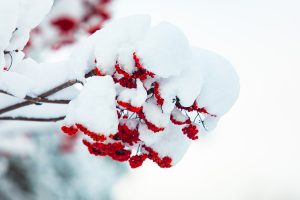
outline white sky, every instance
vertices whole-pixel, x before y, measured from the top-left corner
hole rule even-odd
[[[164,20],[174,23],[185,32],[192,45],[213,50],[228,58],[236,68],[240,76],[241,82],[241,96],[233,108],[221,121],[216,130],[193,144],[182,161],[175,168],[164,170],[160,169],[153,163],[149,162],[139,169],[130,171],[115,188],[115,196],[117,200],[154,200],[158,199],[248,200],[300,200],[300,130],[299,126],[300,100],[299,90],[300,82],[300,1],[284,0],[235,0],[150,0],[116,0],[114,7],[115,18],[135,14],[151,14],[156,22]]]

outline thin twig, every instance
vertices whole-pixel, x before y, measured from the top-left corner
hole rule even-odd
[[[199,120],[201,123],[203,127],[207,132],[208,130],[205,125],[203,120],[202,119],[200,114],[199,113],[198,111],[199,116]]]
[[[44,98],[38,98],[26,97],[25,99],[29,101],[35,102],[38,103],[42,103],[57,104],[69,104],[71,100],[52,100]]]
[[[67,104],[71,101],[69,100],[52,100],[45,98],[36,97],[36,98],[34,97],[26,96],[25,95],[24,100],[31,101],[35,103],[43,103],[58,104]],[[0,90],[0,93],[4,94],[14,97],[18,98],[17,97],[10,93],[2,90]]]
[[[48,97],[52,95],[77,83],[83,84],[81,81],[77,80],[70,80],[57,86],[41,94],[37,97],[35,98],[27,96],[25,97],[25,101],[8,106],[4,108],[0,109],[0,115],[23,107],[39,103],[52,103],[63,104],[67,104],[71,101],[69,100],[53,100],[45,99]],[[32,121],[32,120],[39,121],[56,120],[58,121],[62,119],[62,117],[50,119],[34,118],[14,117],[16,118],[6,117],[2,117],[0,119],[5,120],[13,120]],[[91,71],[86,74],[85,73],[85,78],[88,78],[96,75],[93,69]],[[8,95],[12,95],[10,93],[3,91],[1,92]]]
[[[80,82],[76,80],[70,80],[54,88],[49,90],[50,91],[45,92],[38,96],[38,98],[43,99],[58,92],[75,84]],[[0,109],[0,115],[10,111],[18,109],[25,106],[31,105],[36,103],[37,102],[29,101],[25,101],[20,103],[19,103],[6,107],[2,109]]]
[[[23,117],[0,117],[0,120],[18,121],[25,121],[40,122],[55,122],[60,121],[65,119],[65,116],[60,116],[62,117],[50,118],[39,118]]]

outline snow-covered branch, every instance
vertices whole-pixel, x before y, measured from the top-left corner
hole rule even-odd
[[[60,104],[67,104],[71,101],[69,100],[51,100],[46,98],[36,97],[25,96],[24,99],[25,100],[38,104],[39,103],[45,103]],[[5,94],[10,96],[15,97],[14,95],[2,90],[0,90],[0,93]]]
[[[14,104],[1,109],[0,110],[0,115],[14,110],[18,109],[22,107],[27,106],[38,103],[43,103],[41,102],[48,103],[58,102],[61,103],[69,103],[69,100],[51,100],[45,99],[45,98],[54,94],[77,83],[81,83],[80,81],[76,80],[70,80],[43,93],[36,98],[34,98],[26,96],[25,97],[24,99],[28,100],[23,102]],[[13,95],[7,92],[3,91],[3,93],[13,96]],[[0,119],[1,121],[1,117]]]
[[[0,111],[0,120],[56,121],[63,120],[62,131],[69,135],[83,134],[88,137],[82,141],[91,154],[98,156],[109,156],[114,160],[122,162],[128,161],[132,168],[140,167],[147,158],[153,161],[163,168],[168,168],[176,164],[183,156],[192,141],[200,138],[203,133],[214,128],[219,120],[231,107],[237,99],[239,91],[239,81],[236,73],[231,65],[227,60],[216,54],[196,47],[191,47],[185,35],[175,26],[165,21],[153,27],[149,16],[132,16],[110,23],[104,28],[77,44],[69,58],[65,61],[53,63],[39,63],[30,58],[24,59],[20,51],[11,53],[10,59],[3,52],[16,48],[3,48],[2,53],[4,57],[4,67],[10,62],[9,70],[0,70],[0,90],[15,101],[12,105],[7,98],[0,105],[6,105]],[[53,116],[40,116],[40,112],[34,113],[40,106],[33,106],[30,111],[23,108],[38,104],[60,102],[67,103],[62,115],[58,113]],[[18,29],[11,36],[17,38]],[[80,83],[83,87],[75,87],[75,83]],[[17,26],[12,26],[14,31]]]

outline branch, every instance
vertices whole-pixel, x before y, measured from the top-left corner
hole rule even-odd
[[[0,121],[2,120],[17,121],[25,121],[40,122],[55,122],[60,121],[65,119],[65,116],[60,116],[62,117],[50,118],[38,118],[22,117],[0,117]]]
[[[12,111],[20,108],[38,103],[50,103],[67,104],[71,101],[69,100],[51,100],[45,99],[48,97],[64,89],[74,85],[74,84],[79,83],[83,84],[81,81],[77,80],[70,80],[66,82],[45,92],[41,94],[36,98],[31,97],[27,96],[28,97],[24,99],[28,101],[26,101],[19,103],[14,104],[10,106],[0,109],[0,115],[4,114],[4,113]],[[91,71],[86,74],[85,73],[85,78],[88,78],[96,75],[94,70],[91,70]],[[10,93],[3,91],[1,92],[8,95],[12,95]],[[9,119],[12,120],[14,119]]]
[[[25,95],[24,100],[30,101],[34,103],[44,103],[59,104],[67,104],[71,101],[69,100],[51,100],[46,98],[42,98],[38,97],[36,98],[28,96],[26,96]],[[2,90],[0,90],[0,93],[4,94],[14,97],[18,98],[17,97],[10,93]]]
[[[80,81],[76,80],[70,80],[58,86],[53,88],[48,91],[43,93],[36,98],[43,99],[60,91],[73,85],[77,83],[81,83]],[[0,109],[0,115],[10,111],[18,109],[22,107],[31,105],[37,103],[34,101],[28,101],[30,100],[26,101],[9,106],[2,109]]]

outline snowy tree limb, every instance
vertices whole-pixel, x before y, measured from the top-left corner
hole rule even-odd
[[[68,81],[43,93],[36,98],[43,99],[60,91],[73,85],[77,83],[81,83],[80,81],[76,80],[72,80]],[[0,115],[20,108],[23,107],[37,103],[34,101],[28,100],[26,101],[9,106],[2,109],[0,109]]]
[[[69,100],[51,100],[46,98],[36,97],[36,98],[28,96],[26,96],[25,95],[24,100],[30,101],[34,103],[44,103],[59,104],[67,104],[71,101]],[[10,96],[15,97],[14,95],[8,92],[1,90],[0,89],[0,93],[5,94]]]
[[[27,96],[23,99],[26,100],[26,101],[19,103],[14,104],[10,106],[0,109],[0,115],[20,108],[38,103],[48,103],[63,104],[67,104],[71,101],[69,100],[50,100],[46,98],[62,90],[74,85],[74,84],[78,83],[83,84],[81,81],[77,80],[70,80],[49,90],[43,93],[37,97],[35,98]],[[95,70],[93,70],[85,74],[85,78],[88,78],[96,75],[94,71]],[[0,93],[6,94],[12,96],[11,94],[2,90],[0,90]]]
[[[50,96],[77,83],[83,84],[81,81],[77,80],[70,80],[57,86],[43,93],[42,94],[35,98],[28,96],[27,96],[23,99],[27,101],[14,104],[1,109],[0,110],[0,115],[24,107],[35,104],[42,103],[64,104],[68,104],[71,100],[50,100],[46,98]],[[53,122],[62,120],[66,117],[64,116],[60,116],[62,117],[52,118],[38,118],[18,117],[0,117],[0,120],[6,120],[27,121],[48,122]],[[85,74],[85,78],[88,78],[96,75],[94,71],[95,70],[93,70]],[[8,92],[1,90],[0,89],[0,93],[12,96],[15,96]]]

